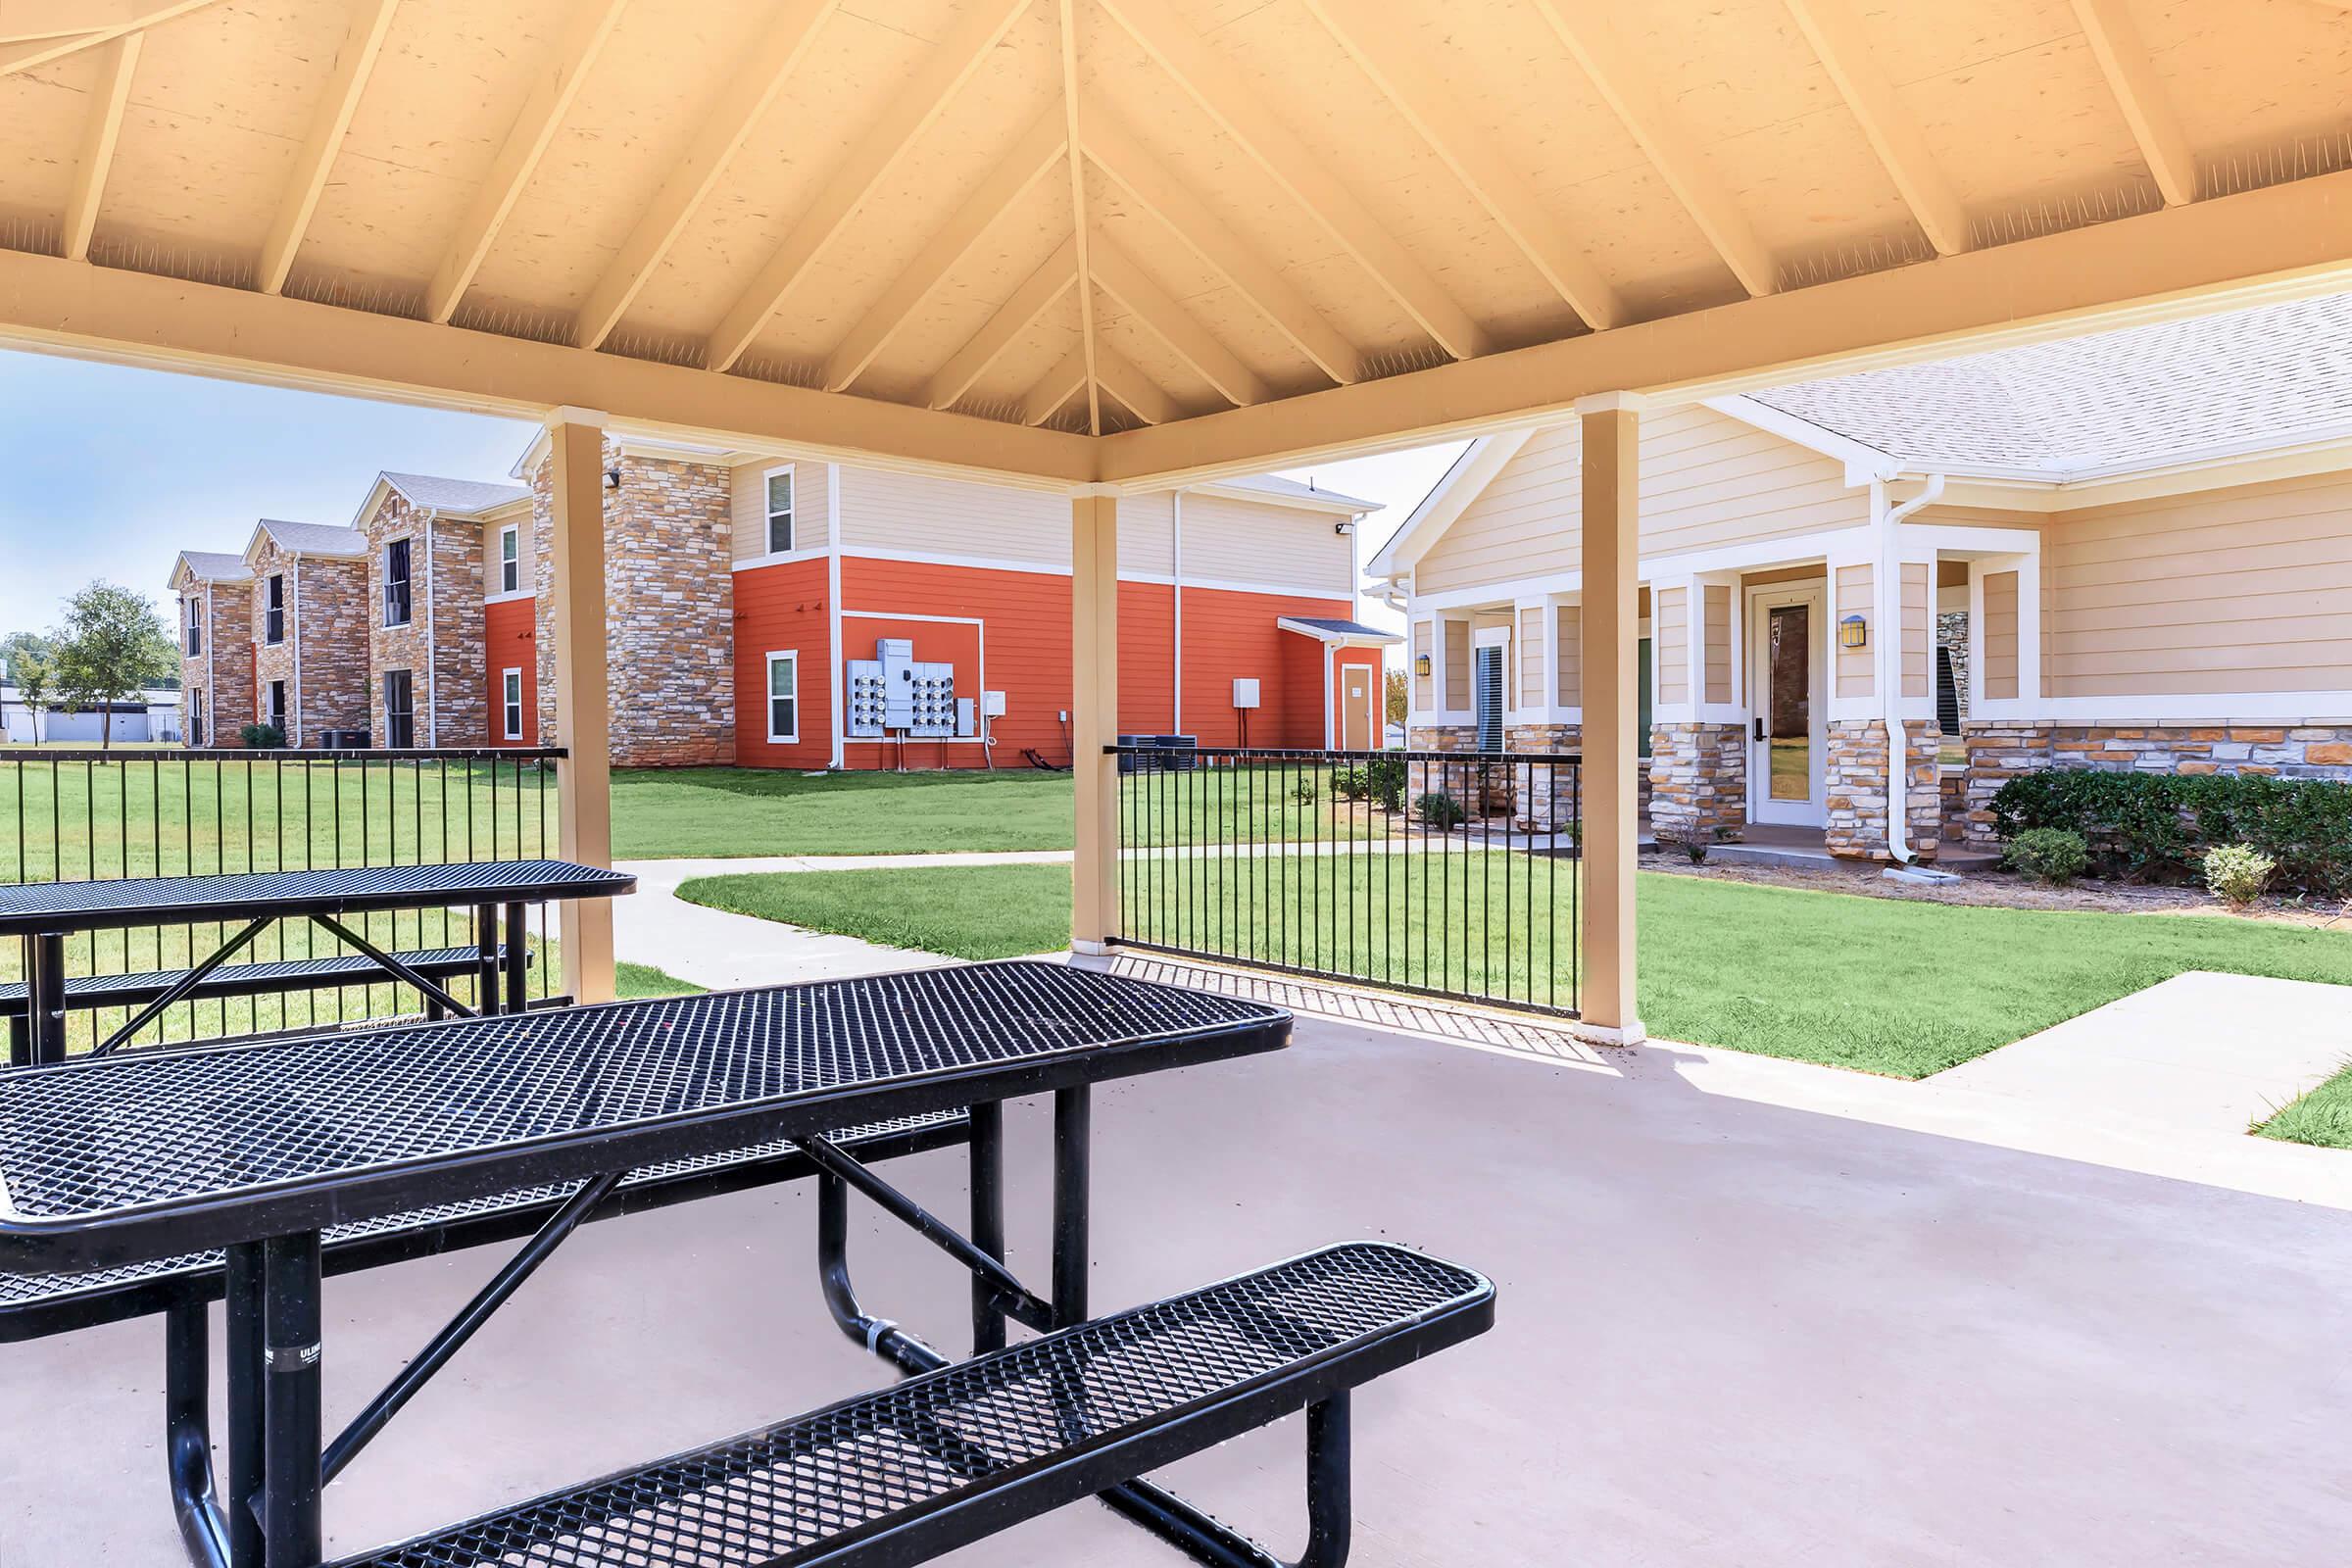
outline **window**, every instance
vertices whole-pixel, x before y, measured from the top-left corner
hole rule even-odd
[[[190,746],[201,747],[205,746],[206,728],[206,717],[204,702],[204,691],[202,687],[190,687],[188,693],[188,737]]]
[[[282,573],[275,573],[267,578],[266,589],[265,643],[271,645],[283,644],[285,635],[285,580]]]
[[[282,735],[286,734],[286,681],[274,680],[269,684],[266,721]]]
[[[1504,692],[1503,685],[1505,649],[1498,641],[1477,646],[1474,670],[1477,746],[1481,752],[1500,752],[1503,748]]]
[[[794,468],[788,466],[768,471],[765,477],[766,550],[770,554],[785,553],[795,549],[794,495]]]
[[[186,612],[186,637],[185,650],[188,658],[197,658],[203,656],[204,614],[204,603],[202,599],[191,597],[185,601]]]
[[[1652,756],[1653,667],[1653,645],[1651,637],[1643,636],[1638,640],[1638,756],[1645,759]]]
[[[505,669],[502,674],[502,703],[504,718],[503,734],[505,739],[514,741],[522,740],[523,724],[522,671],[519,667]]]
[[[500,593],[514,593],[519,589],[519,526],[511,524],[502,528],[500,535]]]
[[[415,744],[415,720],[413,708],[411,671],[403,669],[387,671],[383,678],[383,696],[386,747],[397,749],[413,748]]]
[[[768,741],[778,743],[798,742],[797,652],[777,652],[766,655],[767,678]]]
[[[384,625],[389,628],[410,624],[412,605],[411,580],[411,541],[405,538],[389,541],[384,550]]]

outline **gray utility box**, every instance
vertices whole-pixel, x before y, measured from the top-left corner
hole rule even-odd
[[[877,645],[877,660],[848,662],[850,690],[849,736],[875,739],[894,733],[922,738],[952,738],[959,733],[953,664],[913,661],[911,640],[880,639]]]

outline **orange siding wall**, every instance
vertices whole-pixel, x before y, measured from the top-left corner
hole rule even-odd
[[[744,766],[821,768],[831,763],[832,713],[829,678],[830,629],[827,564],[821,559],[748,569],[733,573],[737,760]],[[784,651],[799,653],[799,742],[787,746],[767,742],[766,654]]]
[[[1174,590],[1170,585],[1122,581],[1119,585],[1119,733],[1159,734],[1175,732],[1173,657]]]
[[[987,687],[1006,692],[1008,712],[992,725],[999,766],[1023,766],[1022,750],[1032,747],[1056,763],[1067,761],[1067,746],[1059,714],[1070,707],[1072,687],[1069,663],[1070,579],[1066,575],[844,557],[842,601],[846,612],[980,618],[983,622]],[[844,619],[844,659],[872,659],[878,637],[906,633],[880,630],[873,620]],[[852,768],[880,765],[881,747],[869,743],[848,748],[844,762]],[[981,763],[977,746],[944,747],[960,762]],[[958,694],[965,695],[966,671],[957,668]],[[922,757],[922,748],[909,746],[909,766]],[[917,658],[925,657],[925,640],[917,637]]]
[[[879,618],[867,613],[846,612],[842,626],[845,660],[872,659],[878,639],[903,638],[912,643],[914,662],[951,663],[956,696],[978,699],[985,682],[996,689],[1006,689],[993,661],[995,648],[984,646],[983,627],[969,621]],[[977,739],[912,738],[904,743],[850,740],[845,747],[845,766],[854,769],[905,766],[915,768],[984,766],[981,744]],[[1008,763],[1020,760],[1017,748],[1003,758]],[[925,615],[947,612],[924,611]]]
[[[1376,648],[1343,648],[1335,650],[1329,697],[1331,713],[1330,744],[1336,749],[1348,746],[1344,713],[1345,684],[1341,667],[1351,664],[1366,666],[1370,671],[1372,710],[1366,743],[1368,749],[1379,749],[1383,744],[1386,723],[1385,707],[1384,652]]]
[[[1345,601],[1187,587],[1183,596],[1185,642],[1183,733],[1197,735],[1203,746],[1235,746],[1241,739],[1240,715],[1232,705],[1232,683],[1236,676],[1253,676],[1260,680],[1261,707],[1249,715],[1249,738],[1251,746],[1321,747],[1323,740],[1322,648],[1313,639],[1277,628],[1277,616],[1348,616],[1353,608]]]
[[[484,606],[488,743],[494,746],[536,746],[538,725],[535,604],[528,597]],[[505,734],[502,671],[518,665],[521,671],[522,699],[521,738],[510,740]]]

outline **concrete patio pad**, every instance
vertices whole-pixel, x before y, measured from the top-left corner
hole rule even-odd
[[[1376,1568],[1587,1564],[2130,1565],[2338,1564],[2352,1505],[2340,1436],[2352,1426],[2352,1213],[1805,1109],[1715,1088],[1733,1068],[1669,1048],[1548,1060],[1302,1017],[1292,1052],[1109,1087],[1099,1098],[1097,1305],[1109,1309],[1346,1236],[1418,1243],[1490,1271],[1502,1291],[1495,1333],[1378,1383],[1358,1397],[1357,1563]],[[811,1197],[803,1189],[716,1200],[584,1231],[329,1493],[336,1549],[348,1550],[803,1409],[876,1381],[874,1365],[825,1326],[809,1266]],[[175,1561],[159,1446],[158,1324],[149,1320],[0,1351],[0,1561],[17,1568]],[[329,1423],[349,1413],[497,1263],[479,1252],[329,1284]],[[1296,1421],[1179,1466],[1178,1486],[1296,1549],[1300,1457]],[[869,1301],[954,1348],[965,1292],[947,1264],[860,1209],[857,1250]],[[1154,1568],[1180,1559],[1091,1505],[1024,1526],[951,1560],[975,1565]],[[1015,1265],[1034,1274],[1043,1260],[1046,1115],[1026,1104],[1011,1116]],[[893,1167],[910,1189],[944,1206],[960,1201],[961,1163],[947,1153]],[[1755,1083],[1802,1073],[1870,1090],[1919,1089],[1764,1062]]]

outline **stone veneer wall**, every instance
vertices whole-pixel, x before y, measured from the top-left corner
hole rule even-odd
[[[253,718],[255,634],[251,604],[254,584],[237,581],[197,585],[193,593],[183,596],[177,633],[182,651],[181,733],[187,745],[195,745],[190,707],[194,691],[201,687],[206,692],[207,747],[242,746],[241,727]],[[184,655],[188,601],[201,599],[209,590],[212,605],[205,626],[205,655],[189,658]]]
[[[368,728],[370,709],[368,566],[367,561],[306,557],[295,563],[300,597],[290,601],[289,638],[300,643],[299,692],[290,687],[290,703],[299,703],[299,733],[304,747],[318,747],[322,730],[355,730]]]
[[[1963,737],[1967,752],[1963,828],[1970,844],[1996,846],[1991,799],[2009,778],[2046,767],[2192,774],[2244,774],[2352,780],[2352,725],[2150,723],[2139,725],[2089,725],[2037,722],[1973,721],[1964,725]]]
[[[1712,843],[1740,831],[1747,821],[1746,777],[1748,747],[1746,728],[1740,724],[1707,723],[1661,723],[1653,726],[1648,808],[1653,830],[1661,841]]]
[[[1827,808],[1826,846],[1834,856],[1855,858],[1889,859],[1887,824],[1887,738],[1885,724],[1878,720],[1834,720],[1829,724],[1824,782]],[[1931,720],[1909,722],[1904,802],[1906,837],[1915,859],[1936,859],[1941,839],[1941,790],[1937,735]]]
[[[1511,811],[1516,825],[1538,831],[1563,830],[1581,808],[1580,770],[1569,766],[1521,763],[1513,767]],[[1565,723],[1507,726],[1505,732],[1505,749],[1514,753],[1576,752],[1581,744],[1581,726]]]
[[[621,471],[620,487],[605,491],[609,705],[612,762],[623,766],[680,766],[730,763],[735,760],[731,479],[725,466],[625,456],[608,439],[603,466]],[[543,458],[531,476],[540,736],[543,745],[562,744],[555,718],[554,639],[552,629],[552,462]]]
[[[478,522],[431,520],[427,546],[428,513],[394,491],[362,525],[370,545],[368,565],[370,730],[375,746],[387,745],[388,728],[380,694],[386,671],[411,670],[416,746],[478,747],[487,744],[487,696],[484,648],[482,530]],[[383,626],[384,545],[404,536],[411,540],[412,600],[410,623],[397,627]]]

